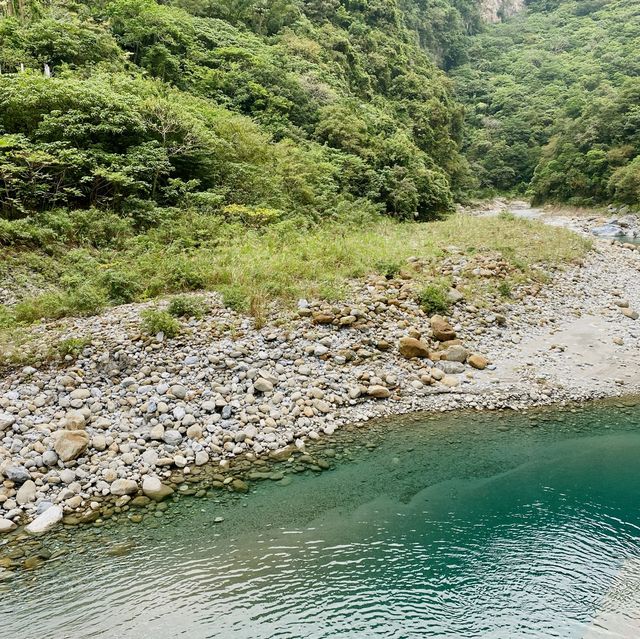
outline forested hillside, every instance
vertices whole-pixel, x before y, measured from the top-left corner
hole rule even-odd
[[[467,107],[467,154],[481,189],[528,192],[535,201],[562,201],[591,205],[612,201],[637,206],[640,200],[640,4],[636,0],[536,0],[530,2],[527,11],[468,40],[469,63],[454,70],[459,97]]]
[[[452,209],[454,198],[465,186],[465,163],[459,152],[462,129],[462,108],[452,99],[451,83],[429,58],[428,50],[446,67],[464,60],[464,35],[479,24],[472,2],[461,2],[460,12],[444,2],[428,10],[419,3],[408,3],[406,15],[395,1],[363,2],[288,1],[258,2],[175,0],[170,3],[141,0],[27,2],[10,2],[10,16],[0,24],[0,129],[3,135],[0,173],[3,189],[3,216],[10,219],[62,207],[97,207],[124,212],[142,223],[155,207],[190,206],[209,212],[226,211],[229,216],[264,217],[293,212],[316,218],[349,210],[384,211],[401,218],[426,219]],[[42,74],[46,63],[52,77]]]
[[[163,293],[214,288],[239,309],[257,308],[267,299],[293,297],[302,290],[331,297],[344,279],[368,272],[397,273],[401,265],[384,258],[406,235],[387,220],[433,220],[452,212],[456,203],[499,192],[528,193],[537,201],[566,201],[583,204],[625,203],[637,208],[640,197],[640,10],[633,0],[565,0],[410,0],[1,0],[0,5],[0,215],[0,291],[8,302],[0,306],[0,325],[95,312],[106,305],[146,299]]]

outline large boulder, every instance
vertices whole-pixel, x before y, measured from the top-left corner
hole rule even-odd
[[[25,532],[32,534],[39,534],[47,532],[63,519],[63,510],[61,506],[57,505],[52,505],[25,527]]]
[[[408,358],[420,357],[425,358],[429,358],[429,349],[427,344],[413,337],[406,337],[406,336],[399,339],[399,351],[402,356]]]
[[[137,493],[138,489],[138,485],[136,481],[127,479],[116,479],[111,485],[110,489],[110,493],[115,496],[120,496],[129,495]]]
[[[66,462],[74,460],[78,457],[87,449],[90,440],[88,434],[83,430],[65,430],[58,432],[55,436],[54,449],[61,461]]]
[[[450,341],[456,338],[456,334],[449,322],[439,315],[434,315],[430,321],[433,337],[440,342]]]
[[[161,501],[168,496],[174,493],[174,490],[169,486],[163,484],[159,478],[154,476],[145,476],[142,485],[143,494],[157,502]]]

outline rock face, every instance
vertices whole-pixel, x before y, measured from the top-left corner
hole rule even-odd
[[[168,496],[174,493],[174,490],[169,486],[163,484],[159,478],[154,476],[147,476],[143,479],[142,488],[143,494],[155,501],[161,501]]]
[[[483,19],[488,22],[495,23],[499,22],[512,16],[525,8],[525,0],[481,0],[480,5],[480,11]]]
[[[39,534],[47,532],[53,528],[58,523],[63,519],[63,511],[61,506],[53,505],[33,520],[30,524],[25,527],[25,531],[31,534]]]
[[[431,319],[430,322],[434,338],[441,342],[449,341],[456,338],[456,333],[447,321],[442,317],[438,315],[434,315]]]
[[[427,344],[413,337],[402,337],[399,341],[399,351],[402,356],[408,358],[418,357],[429,358],[429,349]]]
[[[89,444],[89,437],[85,431],[81,430],[66,430],[57,433],[57,437],[54,445],[54,449],[61,461],[65,462],[74,460],[78,457],[85,451]]]

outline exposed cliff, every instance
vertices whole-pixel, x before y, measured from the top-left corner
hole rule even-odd
[[[525,0],[480,0],[481,15],[485,21],[495,23],[509,17],[522,10],[525,6]]]

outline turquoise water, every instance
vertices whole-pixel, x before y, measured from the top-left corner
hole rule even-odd
[[[0,585],[0,635],[3,639],[156,638],[411,638],[428,637],[509,639],[523,637],[603,638],[640,637],[640,408],[603,406],[583,411],[517,415],[504,414],[421,417],[344,433],[311,453],[330,459],[333,468],[320,474],[309,471],[291,474],[292,483],[261,482],[247,496],[183,498],[160,519],[88,532],[77,530],[65,542],[70,553],[32,572],[17,573]],[[131,542],[128,555],[110,556],[125,542]]]

